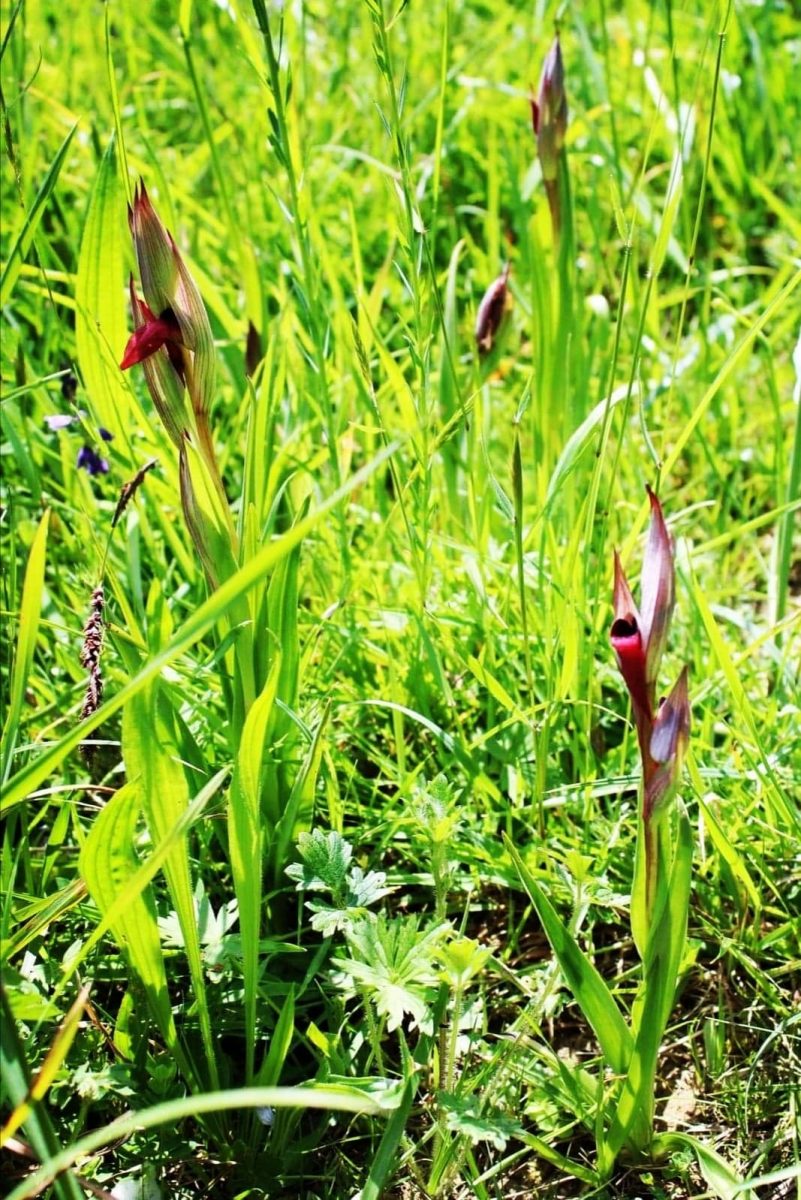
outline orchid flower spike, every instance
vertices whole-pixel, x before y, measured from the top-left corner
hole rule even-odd
[[[161,369],[146,373],[150,390],[156,375],[160,377],[161,391],[166,387],[171,394],[156,400],[160,413],[165,402],[173,408],[175,380],[171,387],[164,378],[168,359],[177,375],[181,391],[186,383],[194,412],[207,413],[210,407],[214,384],[214,347],[209,319],[198,289],[172,237],[156,213],[144,185],[140,183],[136,191],[133,205],[129,210],[129,224],[134,245],[144,299],[139,299],[132,288],[132,307],[136,327],[126,347],[121,364],[122,370],[156,357],[161,360]],[[167,426],[181,426],[181,421],[174,419]]]
[[[651,510],[651,520],[643,561],[641,583],[641,604],[638,609],[616,552],[613,605],[614,615],[609,637],[631,698],[643,768],[643,816],[646,821],[665,807],[677,789],[683,758],[689,741],[690,715],[687,667],[683,670],[671,694],[657,705],[655,701],[658,671],[665,648],[675,602],[674,550],[659,500],[649,486],[648,493]]]

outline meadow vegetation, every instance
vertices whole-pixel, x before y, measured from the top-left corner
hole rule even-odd
[[[160,1198],[665,1197],[801,1197],[801,544],[801,26],[791,1],[588,4],[266,0],[17,0],[2,7],[2,661],[2,1167],[10,1196]]]

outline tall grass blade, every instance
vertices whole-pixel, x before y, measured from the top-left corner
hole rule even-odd
[[[6,782],[18,737],[19,725],[24,705],[40,623],[46,556],[46,548],[50,514],[48,509],[41,518],[30,549],[23,585],[19,619],[19,630],[12,672],[8,707],[2,733],[2,745],[0,749],[0,780]]]
[[[30,1091],[30,1074],[23,1045],[4,988],[0,986],[0,1065],[4,1087],[9,1101],[15,1108],[25,1103]],[[45,1162],[61,1154],[51,1120],[43,1104],[35,1103],[25,1121],[25,1131],[33,1149],[40,1161]],[[72,1173],[53,1178],[54,1200],[84,1200],[84,1193]],[[73,1160],[59,1170],[64,1171],[72,1164]],[[21,1195],[30,1195],[26,1188]]]
[[[26,1200],[38,1194],[60,1174],[82,1158],[135,1133],[211,1113],[251,1108],[293,1108],[384,1115],[396,1108],[401,1094],[373,1094],[370,1090],[353,1085],[340,1083],[328,1086],[323,1084],[306,1087],[253,1087],[220,1091],[171,1100],[149,1108],[128,1112],[109,1124],[94,1130],[74,1142],[67,1148],[45,1159],[42,1166],[9,1194],[6,1200]],[[69,1200],[82,1195],[80,1191],[69,1194]]]
[[[215,626],[242,597],[315,528],[325,515],[341,503],[349,493],[363,484],[396,451],[398,443],[392,443],[352,477],[313,512],[275,541],[264,547],[194,611],[178,629],[168,644],[148,661],[138,673],[78,728],[72,731],[10,779],[0,804],[0,812],[6,812],[18,805],[95,729],[121,708],[176,658],[192,646],[209,630]]]
[[[0,273],[0,307],[4,307],[9,300],[26,259],[49,198],[55,188],[74,134],[77,128],[77,123],[71,129],[62,143],[42,183],[11,248],[6,262]]]
[[[31,1084],[27,1095],[22,1102],[16,1104],[11,1114],[0,1131],[0,1149],[4,1146],[20,1126],[29,1119],[35,1104],[44,1100],[50,1087],[61,1068],[73,1042],[89,996],[90,987],[86,984],[81,990],[64,1018],[44,1059]]]
[[[537,882],[508,837],[504,834],[504,842],[532,902],[570,989],[596,1036],[606,1060],[616,1073],[623,1074],[627,1072],[634,1042],[620,1010],[607,986],[598,972],[581,951],[572,935],[560,919]]]

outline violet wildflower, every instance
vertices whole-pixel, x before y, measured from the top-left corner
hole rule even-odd
[[[46,415],[44,419],[45,423],[50,431],[57,431],[70,426],[76,419],[72,414],[54,414],[52,415]]]
[[[84,469],[91,476],[95,476],[108,473],[110,468],[107,460],[99,455],[91,446],[84,444],[80,450],[77,457],[76,464],[79,469]]]

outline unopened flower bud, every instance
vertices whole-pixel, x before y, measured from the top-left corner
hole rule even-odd
[[[677,788],[684,756],[689,743],[690,725],[690,707],[688,691],[688,669],[685,665],[669,697],[661,702],[654,721],[650,741],[649,754],[656,766],[646,783],[644,808],[646,819],[668,803]]]
[[[492,348],[508,307],[508,282],[510,267],[507,263],[501,276],[494,280],[485,293],[479,305],[476,319],[475,334],[477,347],[482,355],[487,354]]]
[[[531,100],[533,125],[544,179],[547,184],[556,181],[558,170],[558,159],[564,144],[568,113],[564,82],[564,70],[559,39],[557,35],[546,58],[541,75],[537,98]]]
[[[140,301],[137,328],[126,348],[122,364],[124,368],[145,361],[165,347],[178,373],[185,379],[195,413],[208,413],[214,386],[214,349],[211,328],[201,296],[172,238],[155,211],[144,186],[140,184],[129,212],[129,220],[145,302]]]

